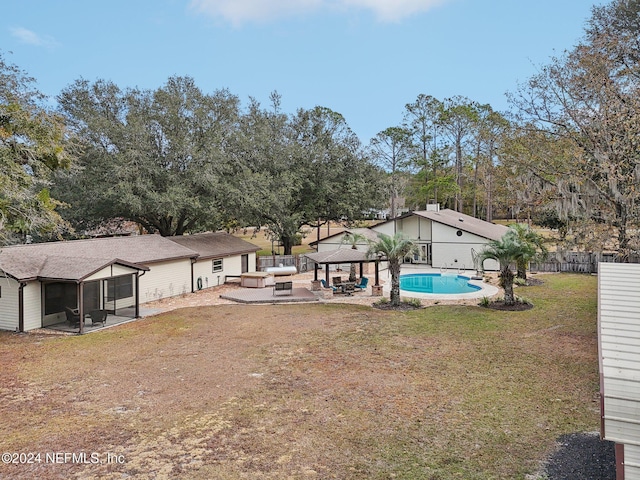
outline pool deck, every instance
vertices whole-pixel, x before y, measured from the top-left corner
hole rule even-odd
[[[401,298],[414,298],[428,300],[458,300],[479,299],[485,297],[491,297],[495,295],[499,292],[498,288],[481,280],[469,280],[470,284],[480,287],[480,290],[468,293],[458,294],[443,294],[441,293],[435,294],[412,292],[400,289]],[[439,269],[404,264],[401,269],[401,275],[422,273],[427,274],[437,274],[444,273]],[[446,273],[460,275],[471,278],[475,276],[475,271],[471,270],[460,270],[448,269]],[[385,295],[389,295],[390,291],[390,285],[386,284],[383,288]]]

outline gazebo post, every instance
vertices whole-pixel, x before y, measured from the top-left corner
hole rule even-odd
[[[326,285],[330,285],[329,274],[329,263],[326,263],[325,266],[326,284]]]
[[[360,262],[359,264],[360,278],[363,278],[364,274],[363,267],[363,262]]]
[[[319,264],[316,262],[314,262],[314,281],[318,281],[318,268]]]

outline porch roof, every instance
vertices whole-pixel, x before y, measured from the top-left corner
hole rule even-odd
[[[51,280],[73,281],[79,283],[102,269],[117,264],[138,271],[149,271],[148,267],[138,265],[119,259],[107,259],[41,255],[26,259],[20,256],[0,258],[0,268],[9,276],[18,281]]]
[[[377,258],[372,258],[367,255],[367,253],[348,247],[350,248],[342,248],[335,250],[313,253],[303,254],[308,258],[319,264],[337,264],[350,263],[373,262],[377,260]]]

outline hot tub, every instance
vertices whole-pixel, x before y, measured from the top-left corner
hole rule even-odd
[[[251,288],[263,288],[275,285],[275,280],[273,274],[266,272],[249,272],[241,274],[241,286]]]

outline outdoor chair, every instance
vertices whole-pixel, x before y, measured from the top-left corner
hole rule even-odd
[[[75,313],[70,307],[65,307],[65,312],[67,320],[70,326],[78,325],[80,323],[80,319],[79,314]]]
[[[368,284],[368,278],[366,277],[362,277],[358,283],[354,285],[354,288],[358,291],[362,291],[366,289]]]
[[[327,283],[325,279],[321,279],[320,281],[323,288],[328,289],[332,289],[333,293],[337,291],[337,287],[331,285],[327,285]]]
[[[106,324],[107,314],[107,310],[94,310],[89,313],[89,316],[92,322],[92,325],[96,325],[98,323],[102,323],[103,326],[107,325]]]
[[[343,293],[345,293],[347,295],[353,295],[351,294],[355,292],[355,285],[352,283],[345,283],[344,286]]]
[[[340,285],[342,282],[342,278],[340,277],[333,277],[332,282],[333,280],[333,285]]]

